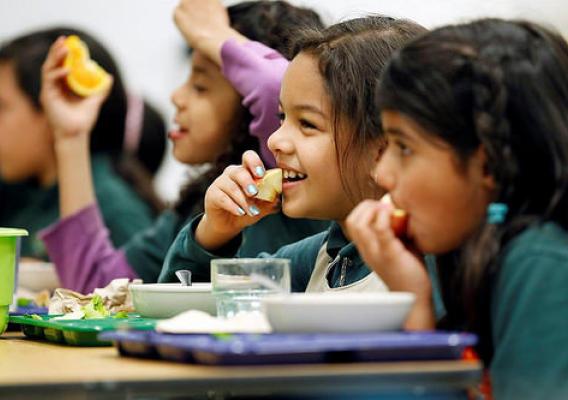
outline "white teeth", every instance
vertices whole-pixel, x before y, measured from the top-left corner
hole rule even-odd
[[[286,179],[296,179],[296,178],[300,179],[304,179],[306,176],[305,174],[298,172],[290,170],[283,170],[283,178]]]

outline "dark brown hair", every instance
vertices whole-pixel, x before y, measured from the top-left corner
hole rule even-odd
[[[504,247],[526,227],[552,220],[568,230],[568,44],[560,35],[532,23],[485,19],[468,24],[440,28],[411,43],[393,57],[382,78],[378,98],[379,109],[397,110],[419,123],[433,140],[441,140],[449,145],[462,165],[482,146],[487,156],[486,169],[496,182],[495,201],[508,205],[506,220],[500,224],[481,222],[477,232],[452,253],[440,256],[437,261],[446,311],[445,328],[473,330],[481,336],[480,353],[487,363],[492,356],[490,305],[495,277],[499,270]]]
[[[374,98],[380,75],[392,53],[403,46],[406,42],[426,32],[425,28],[415,22],[378,15],[373,15],[336,24],[324,30],[312,30],[304,31],[296,45],[294,53],[302,52],[316,57],[331,105],[337,158],[344,189],[357,201],[361,197],[377,190],[369,175],[371,158],[364,161],[364,155],[371,155],[367,148],[382,138],[380,115],[376,108]],[[367,185],[358,187],[358,196],[354,196],[352,183],[362,181],[356,177],[363,173],[367,176]],[[345,174],[349,171],[351,176]]]

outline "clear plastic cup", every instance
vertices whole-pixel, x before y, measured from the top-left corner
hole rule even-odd
[[[262,312],[261,301],[262,297],[280,292],[290,292],[291,285],[290,276],[290,260],[273,258],[235,258],[233,259],[216,259],[211,261],[211,272],[212,292],[216,299],[217,309],[217,315],[221,317],[231,317],[242,312]],[[253,274],[259,275],[271,281],[283,290],[278,291],[250,277]]]

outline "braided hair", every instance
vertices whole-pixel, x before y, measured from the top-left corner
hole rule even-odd
[[[508,242],[527,227],[548,221],[553,221],[568,229],[568,93],[568,46],[561,36],[533,23],[485,19],[468,24],[440,28],[416,40],[395,55],[385,70],[377,96],[378,108],[397,110],[419,123],[428,133],[450,145],[461,167],[465,167],[471,156],[482,147],[487,159],[485,167],[496,183],[494,201],[507,204],[509,210],[505,222],[497,225],[481,221],[475,233],[459,248],[437,257],[438,270],[446,312],[442,327],[472,330],[480,335],[479,351],[484,361],[489,362],[492,356],[490,307],[494,278],[499,270],[503,251]]]

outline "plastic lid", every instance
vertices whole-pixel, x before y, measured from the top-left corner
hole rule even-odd
[[[24,236],[28,236],[28,231],[24,229],[10,228],[4,228],[0,227],[0,237],[9,237]]]

